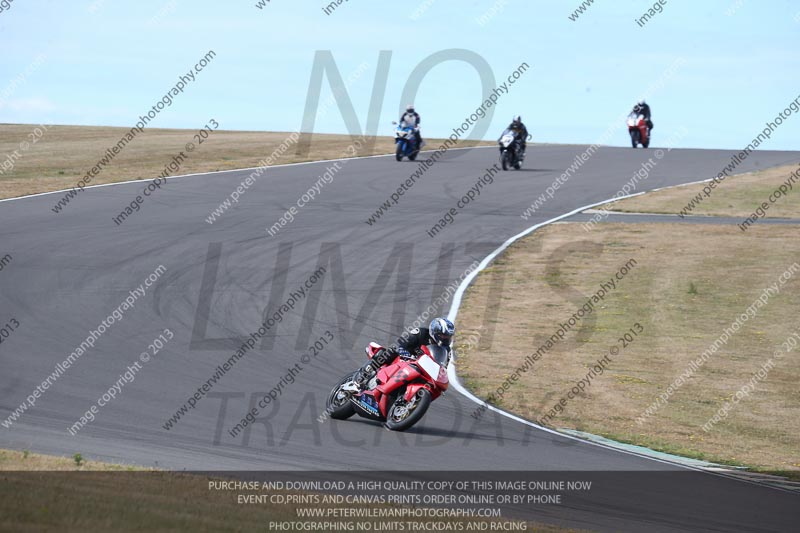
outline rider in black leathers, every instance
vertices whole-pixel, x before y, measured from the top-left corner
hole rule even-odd
[[[515,135],[515,139],[519,142],[520,148],[520,152],[519,157],[520,161],[524,160],[527,139],[529,136],[528,130],[522,121],[520,116],[516,115],[507,129],[511,130]]]
[[[451,347],[455,327],[452,322],[445,318],[436,318],[431,323],[429,328],[414,328],[406,335],[400,337],[395,344],[378,352],[361,370],[361,374],[356,381],[359,387],[363,387],[377,372],[382,367],[391,364],[398,356],[411,359],[415,359],[423,354],[422,347],[432,344],[442,346]]]

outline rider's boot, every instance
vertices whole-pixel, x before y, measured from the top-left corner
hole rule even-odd
[[[342,385],[341,390],[347,392],[357,393],[363,391],[368,382],[376,375],[375,362],[370,360],[363,368],[359,370],[359,374],[351,381]]]

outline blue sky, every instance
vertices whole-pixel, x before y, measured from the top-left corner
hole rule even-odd
[[[699,2],[668,0],[662,11],[641,28],[635,22],[652,2],[596,0],[575,22],[568,18],[580,1],[486,0],[410,0],[404,3],[369,0],[348,0],[327,16],[321,9],[327,2],[311,0],[272,0],[262,10],[255,7],[257,0],[216,1],[162,0],[127,2],[119,0],[81,0],[73,1],[15,0],[0,15],[0,122],[9,122],[131,126],[211,48],[218,56],[176,100],[151,123],[155,127],[200,128],[212,117],[225,129],[292,130],[300,127],[316,50],[330,50],[344,79],[366,62],[366,69],[348,87],[361,127],[366,122],[380,50],[392,50],[378,133],[387,135],[402,103],[401,93],[411,73],[428,55],[449,49],[468,49],[486,60],[498,84],[524,61],[532,67],[498,103],[484,138],[495,138],[515,112],[521,114],[537,142],[590,143],[598,140],[656,79],[664,82],[648,98],[656,125],[654,145],[675,132],[682,132],[677,146],[707,148],[742,148],[800,93],[800,4],[795,1],[718,0]],[[424,79],[415,100],[426,137],[445,136],[482,102],[480,74],[473,67],[457,60],[437,64]],[[762,149],[799,149],[800,113],[784,122]],[[346,133],[347,128],[336,106],[316,120],[315,132]],[[626,145],[627,135],[621,126],[607,144]],[[676,60],[683,61],[670,77],[663,75]],[[323,84],[322,101],[331,94],[326,79]],[[476,19],[495,12],[484,25]]]

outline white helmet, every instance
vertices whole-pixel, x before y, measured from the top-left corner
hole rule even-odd
[[[413,112],[414,110],[414,106],[413,104],[409,104],[406,106],[406,110],[410,112]]]

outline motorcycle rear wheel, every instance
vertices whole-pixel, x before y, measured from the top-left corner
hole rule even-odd
[[[384,425],[388,429],[395,431],[404,431],[410,428],[414,425],[421,419],[428,409],[432,401],[431,393],[425,389],[420,389],[410,402],[406,402],[402,394],[394,401],[387,414],[387,420]]]
[[[340,389],[343,384],[356,378],[359,372],[354,372],[343,377],[332,390],[327,399],[326,404],[326,410],[329,414],[331,418],[336,419],[343,420],[348,418],[355,414],[355,409],[350,400],[350,396],[343,393],[340,394]]]

